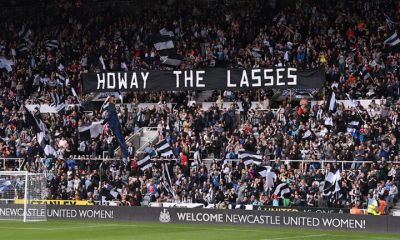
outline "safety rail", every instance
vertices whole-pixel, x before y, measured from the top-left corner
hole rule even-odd
[[[146,148],[149,143],[154,143],[159,137],[158,133],[157,135],[151,138],[138,149],[137,150],[136,152],[139,153],[143,153],[145,148]],[[144,127],[143,130],[143,132],[152,131],[158,131],[161,129],[158,127]]]
[[[106,206],[122,206],[122,202],[120,201],[113,201],[115,200],[107,201],[102,201],[98,200],[100,201],[93,201],[95,205]],[[126,203],[128,206],[132,206],[131,205],[129,201],[126,201]]]
[[[140,128],[138,131],[131,134],[130,135],[126,140],[126,143],[128,143],[132,141],[133,141],[134,138],[138,136],[140,136],[138,137],[142,136],[143,130],[143,128]],[[119,145],[114,151],[114,155],[117,155],[120,151],[121,149]]]
[[[157,127],[141,127],[136,133],[129,135],[131,136],[127,139],[126,140],[127,143],[132,142],[135,137],[142,137],[144,133],[148,131],[152,131],[157,130],[155,131],[161,130]],[[158,137],[158,135],[152,138],[137,149],[136,152],[139,153],[143,152],[144,148],[146,147],[148,143],[152,142],[153,143]],[[121,149],[119,145],[114,151],[114,155],[117,156],[121,156],[121,154],[119,154],[121,151]]]
[[[0,158],[0,162],[2,162],[2,165],[0,169],[5,170],[6,170],[6,165],[8,161],[13,161],[18,163],[18,168],[19,170],[24,160],[24,158]]]
[[[359,161],[337,160],[318,160],[306,159],[286,160],[282,159],[280,162],[285,164],[289,163],[312,164],[321,164],[321,169],[324,169],[326,164],[329,163],[339,165],[341,165],[343,170],[345,164],[360,164],[365,163],[370,164],[374,161]],[[100,156],[96,157],[86,156],[74,156],[69,158],[78,161],[121,161],[123,158],[104,158]],[[221,162],[225,160],[228,162],[238,162],[243,159],[229,159],[205,158],[200,160],[205,163],[216,162]],[[24,160],[23,158],[0,158],[0,162],[4,163],[2,164],[3,169],[5,165],[8,161],[17,161],[19,164],[19,168]],[[160,158],[155,157],[151,159],[154,161],[177,161],[177,158]],[[264,160],[264,163],[271,165],[277,160],[275,158],[270,160]],[[400,164],[400,161],[387,161],[387,163]],[[195,162],[194,158],[189,158],[189,160]],[[45,160],[47,158],[41,158],[41,161]]]

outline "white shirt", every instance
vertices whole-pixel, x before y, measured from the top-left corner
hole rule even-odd
[[[326,125],[331,125],[332,127],[333,123],[332,118],[330,117],[326,117],[324,123]]]
[[[397,195],[398,194],[398,190],[397,186],[393,185],[394,186],[390,186],[389,193],[389,195]]]

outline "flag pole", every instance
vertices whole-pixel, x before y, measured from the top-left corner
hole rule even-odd
[[[349,94],[346,94],[346,96],[350,102],[354,104],[355,106],[355,110],[356,108],[357,113],[363,122],[365,123],[364,119],[363,118],[360,113],[360,111],[357,106],[358,105],[355,105],[352,99],[351,99]]]
[[[175,198],[176,194],[173,188],[172,187],[172,183],[171,178],[170,176],[168,166],[167,168],[166,163],[164,163],[164,168],[167,173],[167,175],[169,180],[168,182],[170,186],[172,193],[173,197]]]

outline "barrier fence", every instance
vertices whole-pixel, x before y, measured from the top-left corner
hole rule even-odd
[[[19,168],[20,168],[24,160],[24,158],[0,158],[0,161],[1,165],[0,170],[7,170],[6,168],[7,164],[11,164],[10,163],[18,167]]]
[[[341,166],[341,169],[352,169],[356,165],[360,165],[364,163],[370,164],[374,162],[370,161],[357,161],[335,160],[325,160],[297,159],[295,160],[281,160],[279,161],[286,164],[291,163],[296,163],[301,165],[299,166],[303,169],[308,165],[313,164],[315,169],[320,169],[324,170],[327,163],[338,165],[336,166]],[[121,161],[121,158],[109,158],[100,156],[96,157],[89,156],[75,156],[71,158],[77,161]],[[11,162],[15,166],[19,168],[24,160],[23,158],[0,158],[0,164],[1,162],[0,170],[9,170],[5,167]],[[209,158],[201,159],[201,161],[207,164],[214,162],[227,160],[229,162],[238,162],[242,159],[223,159]],[[164,158],[152,158],[153,161],[177,161],[177,158],[172,158],[168,159]],[[267,165],[272,165],[275,160],[266,160]],[[387,161],[387,163],[400,164],[400,161]],[[188,159],[194,163],[197,162],[192,158]],[[39,162],[43,162],[46,158],[41,158]],[[314,164],[320,164],[318,165]]]
[[[150,223],[207,224],[235,225],[242,226],[279,227],[303,228],[329,230],[347,230],[365,232],[400,233],[400,217],[386,216],[357,215],[341,214],[334,213],[328,214],[324,214],[312,212],[282,212],[260,211],[232,210],[185,208],[163,208],[129,207],[91,206],[76,206],[48,205],[47,208],[35,213],[39,215],[47,215],[47,219],[80,220],[121,221],[149,222]],[[23,214],[23,205],[12,205],[0,205],[0,219],[11,219]]]

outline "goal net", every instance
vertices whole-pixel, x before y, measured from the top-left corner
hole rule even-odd
[[[46,186],[47,181],[45,175],[38,173],[31,173],[24,171],[0,171],[0,220],[23,220],[24,222],[33,221],[43,221],[47,220],[46,213],[46,201],[45,201],[47,193]]]

